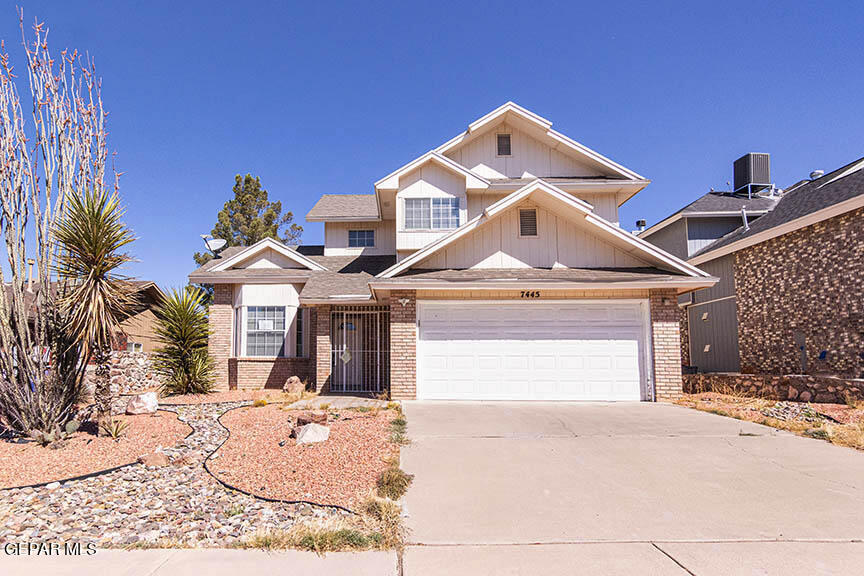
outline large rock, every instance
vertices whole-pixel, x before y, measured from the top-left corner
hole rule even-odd
[[[133,415],[148,414],[152,414],[156,412],[158,408],[158,400],[155,392],[147,392],[147,393],[136,395],[130,398],[126,407],[126,414]]]
[[[301,393],[305,390],[305,386],[298,376],[290,376],[283,386],[283,392],[290,394]]]
[[[329,437],[330,430],[327,426],[311,423],[297,429],[296,440],[297,444],[316,443],[326,441]]]

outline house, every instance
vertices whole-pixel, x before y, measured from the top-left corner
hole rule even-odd
[[[733,162],[734,188],[730,191],[710,191],[652,226],[637,233],[641,238],[678,257],[686,260],[727,234],[741,227],[746,221],[748,225],[769,212],[776,206],[782,192],[770,183],[770,158],[768,154],[749,153]],[[712,288],[680,295],[682,358],[683,364],[697,366],[703,371],[738,371],[738,341],[735,326],[729,321],[734,318],[734,290],[730,284],[732,256],[705,262],[700,268],[721,280]],[[704,316],[712,322],[690,321],[689,316],[700,317]],[[700,346],[689,346],[693,338]],[[690,326],[696,332],[695,336],[689,333]]]
[[[132,281],[135,290],[137,303],[132,313],[121,322],[120,327],[123,335],[118,345],[118,350],[124,350],[130,352],[141,352],[149,354],[159,347],[154,330],[156,318],[154,311],[157,306],[166,296],[156,283],[151,281]]]
[[[718,284],[707,290],[696,292],[688,313],[691,361],[701,372],[739,372],[761,374],[813,374],[855,379],[864,377],[864,208],[864,162],[862,158],[827,174],[815,170],[810,178],[787,188],[773,210],[756,220],[739,227],[691,255],[688,261],[720,277]],[[729,357],[723,343],[734,342],[734,356]],[[725,356],[722,361],[712,357],[719,351]]]
[[[307,214],[307,222],[324,222],[325,246],[288,247],[270,238],[245,248],[231,248],[188,276],[191,282],[214,285],[210,349],[217,366],[218,389],[279,387],[289,375],[298,375],[324,393],[389,393],[395,399],[652,400],[673,398],[682,392],[677,295],[714,285],[716,278],[618,227],[618,207],[650,183],[647,179],[553,129],[551,121],[510,102],[469,124],[466,130],[375,182],[373,195],[327,194]]]

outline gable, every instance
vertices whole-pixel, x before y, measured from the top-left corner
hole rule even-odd
[[[418,269],[521,268],[627,268],[652,266],[653,264],[613,245],[599,236],[584,220],[566,217],[528,198],[480,226],[471,234],[465,236],[445,247],[413,266]],[[519,209],[537,209],[537,237],[526,238],[519,235]]]
[[[465,178],[460,175],[433,163],[426,163],[399,178],[398,197],[422,197],[465,196]]]
[[[262,251],[236,263],[230,268],[239,269],[260,269],[264,268],[277,269],[306,269],[306,267],[297,262],[270,248]]]
[[[540,137],[503,120],[463,145],[448,151],[445,155],[470,170],[488,179],[550,177],[605,178],[618,176],[611,171],[602,169],[573,154],[566,154],[541,141]],[[507,157],[497,156],[497,137],[499,133],[511,134],[511,155]]]

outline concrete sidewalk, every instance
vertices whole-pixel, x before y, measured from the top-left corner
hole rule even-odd
[[[316,576],[339,575],[366,576],[397,576],[397,555],[393,552],[375,552],[328,554],[322,558],[310,552],[293,551],[267,552],[253,550],[187,549],[139,550],[130,551],[116,550],[100,550],[91,556],[56,556],[50,557],[6,556],[0,547],[0,576],[195,576],[242,576],[252,574],[263,576],[286,574],[293,576]]]

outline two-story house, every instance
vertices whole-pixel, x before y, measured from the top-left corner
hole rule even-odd
[[[216,359],[219,389],[280,386],[288,376],[299,375],[323,392],[388,393],[396,399],[647,400],[674,398],[681,390],[677,295],[713,285],[717,279],[618,227],[618,207],[649,184],[647,179],[554,130],[550,121],[509,102],[468,125],[467,130],[378,180],[369,195],[327,194],[308,213],[307,221],[325,223],[325,246],[290,247],[269,239],[246,248],[232,248],[190,275],[190,281],[215,285],[214,302],[210,310],[211,354]]]

